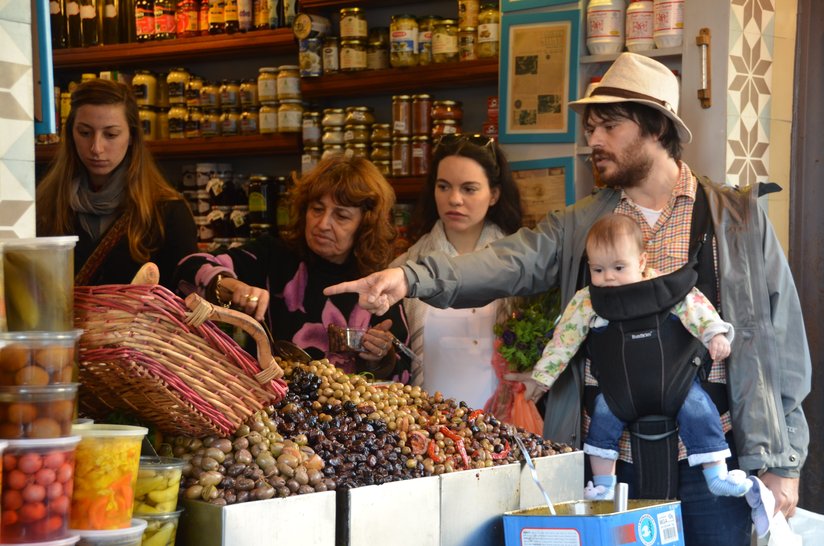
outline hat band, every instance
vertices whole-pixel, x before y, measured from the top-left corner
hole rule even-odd
[[[653,102],[660,105],[669,110],[672,111],[674,110],[668,102],[648,95],[620,88],[600,85],[597,85],[589,96],[606,95],[629,99],[639,99]]]

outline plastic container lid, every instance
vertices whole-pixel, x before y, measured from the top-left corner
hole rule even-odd
[[[71,341],[75,341],[83,334],[84,330],[80,329],[63,331],[28,331],[0,332],[0,347],[7,343],[16,342],[28,343],[39,342]]]
[[[79,236],[56,236],[54,237],[43,237],[18,239],[8,238],[0,239],[0,246],[5,246],[18,248],[23,247],[33,248],[45,246],[69,246],[74,247],[79,239]]]
[[[183,511],[182,509],[167,513],[145,514],[133,514],[137,517],[145,520],[149,522],[152,521],[164,521],[177,520]]]
[[[81,441],[81,436],[70,436],[44,439],[30,439],[4,440],[7,444],[6,449],[10,451],[13,450],[18,450],[50,448],[54,449],[61,448],[65,449],[69,448],[73,448]]]
[[[128,425],[104,424],[94,424],[76,424],[72,426],[72,432],[83,437],[108,437],[145,436],[148,432],[148,428]]]
[[[25,546],[68,546],[76,544],[81,538],[74,536],[64,538],[46,542],[26,543]],[[19,544],[15,545],[8,544],[4,543],[0,543],[0,546],[20,546]]]
[[[183,459],[167,457],[147,456],[141,456],[140,458],[139,467],[144,469],[161,470],[168,470],[182,468],[187,462]]]
[[[8,403],[19,402],[23,398],[27,400],[36,402],[40,401],[61,400],[76,396],[79,383],[63,383],[38,386],[27,385],[23,386],[0,386],[0,402]]]
[[[68,533],[75,537],[79,537],[82,546],[125,546],[140,543],[141,538],[147,526],[147,521],[143,519],[133,518],[130,527],[124,529],[106,530],[88,530],[68,529]]]

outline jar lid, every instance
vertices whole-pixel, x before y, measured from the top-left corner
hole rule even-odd
[[[136,74],[151,75],[153,74],[150,70],[144,69],[139,69],[135,71]]]
[[[321,113],[317,111],[305,111],[303,115],[305,118],[308,117],[320,117]]]
[[[387,148],[391,147],[391,142],[385,141],[383,142],[374,142],[371,144],[373,148]]]
[[[186,68],[184,67],[175,67],[177,68],[173,68],[170,70],[170,74],[172,72],[188,72]]]
[[[394,141],[403,142],[410,141],[410,137],[406,136],[396,136],[398,137],[394,137]]]
[[[361,8],[357,7],[349,7],[345,8],[341,8],[340,10],[340,14],[342,15],[347,14],[356,14],[362,12]]]
[[[393,101],[397,100],[401,100],[406,101],[410,100],[413,98],[409,95],[393,95],[392,98]]]
[[[415,100],[431,100],[432,96],[429,94],[414,94],[416,95],[412,95],[412,99]]]
[[[276,72],[278,69],[275,67],[261,67],[260,69],[259,67],[259,72]]]
[[[457,121],[456,120],[448,119],[434,119],[432,122],[433,125],[456,125]]]
[[[461,34],[462,33],[465,33],[470,32],[474,33],[476,30],[476,28],[474,27],[464,27],[460,29]]]
[[[406,13],[407,14],[399,14],[393,15],[391,16],[391,20],[402,19],[410,18],[416,20],[417,20],[416,16],[415,15]]]
[[[389,129],[392,125],[388,123],[374,123],[372,126],[373,130],[378,129]]]
[[[369,126],[368,125],[360,124],[347,124],[343,127],[347,130],[369,130]]]
[[[338,37],[336,36],[326,36],[324,39],[324,43],[330,42],[334,42],[337,43],[338,41]]]
[[[323,109],[323,114],[332,113],[342,113],[344,112],[344,108],[327,108]]]
[[[299,67],[296,65],[282,65],[279,67],[279,71],[299,70]]]
[[[348,106],[350,107],[346,107],[346,112],[351,112],[355,111],[362,112],[372,112],[374,108],[367,106]]]
[[[416,135],[412,137],[413,142],[414,141],[429,141],[431,138],[427,135]]]
[[[366,40],[360,39],[349,39],[345,40],[341,40],[339,44],[344,45],[353,46],[362,45],[366,43]]]
[[[452,19],[442,19],[440,20],[435,22],[436,27],[437,26],[443,25],[445,26],[450,25],[454,25],[456,24],[456,20]]]
[[[458,107],[462,106],[460,101],[450,100],[439,100],[433,102],[433,106],[443,106]]]
[[[341,132],[345,129],[344,128],[340,126],[327,126],[329,127],[324,127],[324,132],[328,133],[331,132]]]
[[[367,144],[363,143],[349,143],[345,146],[348,148],[367,148],[368,146]]]

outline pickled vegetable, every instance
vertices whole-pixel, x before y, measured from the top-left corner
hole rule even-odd
[[[167,458],[141,458],[135,492],[134,514],[145,514],[168,513],[173,512],[176,508],[184,461]]]
[[[74,383],[64,385],[4,386],[0,387],[0,438],[14,439],[35,438],[55,438],[68,436],[71,432],[72,421],[74,414],[78,385]]]
[[[180,511],[178,511],[170,514],[158,515],[145,515],[141,517],[147,521],[147,526],[144,532],[142,542],[142,546],[174,546]]]

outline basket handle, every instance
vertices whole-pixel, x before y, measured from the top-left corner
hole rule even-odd
[[[185,299],[186,306],[193,312],[189,318],[189,324],[198,325],[207,320],[224,322],[240,328],[250,335],[255,341],[257,346],[258,360],[261,366],[261,371],[254,376],[259,383],[264,385],[270,381],[282,377],[284,372],[272,355],[268,337],[261,324],[247,314],[227,308],[215,306],[197,294],[192,292]]]

